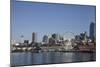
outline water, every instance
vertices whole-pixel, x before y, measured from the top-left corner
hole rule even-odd
[[[59,63],[75,62],[88,61],[95,61],[96,59],[96,54],[94,53],[86,53],[82,52],[84,53],[80,52],[73,52],[75,53],[71,52],[50,52],[36,53],[25,52],[21,53],[11,53],[11,65],[30,65],[34,64],[32,65],[37,64],[44,64]]]

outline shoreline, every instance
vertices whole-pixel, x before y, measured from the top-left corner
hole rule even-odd
[[[41,53],[48,52],[46,53],[51,52],[69,52],[67,53],[72,52],[77,52],[90,53],[96,53],[96,50],[92,51],[88,51],[82,50],[84,51],[80,50],[69,50],[65,51],[11,51],[11,53],[28,53],[26,52],[35,53]]]

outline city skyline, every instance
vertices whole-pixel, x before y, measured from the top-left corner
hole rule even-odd
[[[43,3],[33,2],[19,2],[13,1],[12,7],[11,11],[12,11],[11,15],[12,17],[11,22],[12,22],[11,26],[12,24],[12,40],[20,41],[20,36],[23,35],[24,37],[24,39],[32,41],[30,40],[32,40],[31,36],[32,38],[32,32],[36,32],[39,40],[37,41],[42,41],[43,36],[46,35],[50,35],[54,33],[57,33],[62,34],[69,31],[70,32],[72,32],[77,35],[78,34],[80,34],[82,32],[87,31],[89,35],[89,27],[91,22],[95,22],[95,8],[96,10],[95,6],[87,6],[83,5],[85,6],[80,5],[58,4]]]

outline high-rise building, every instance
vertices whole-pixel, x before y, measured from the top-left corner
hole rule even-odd
[[[49,40],[47,35],[44,35],[43,38],[42,43],[43,41],[46,45],[47,44]]]
[[[55,38],[53,39],[58,40],[59,39],[59,35],[54,33],[53,35],[52,33],[52,38]]]
[[[80,33],[80,39],[83,40],[84,40],[85,33],[84,35],[84,33]]]
[[[29,40],[24,40],[24,45],[28,45],[29,44]]]
[[[90,25],[90,29],[89,32],[90,30],[89,35],[90,39],[94,40],[94,39],[96,35],[96,28],[95,30],[96,24],[93,22],[92,21]]]
[[[87,40],[88,36],[87,37],[87,32],[82,32],[84,33],[80,33],[80,39],[83,40]]]
[[[32,35],[32,43],[35,43],[37,40],[37,36],[35,32],[33,32]]]
[[[57,43],[57,42],[59,39],[59,35],[54,33],[53,35],[52,33],[52,37],[55,42],[56,45]]]

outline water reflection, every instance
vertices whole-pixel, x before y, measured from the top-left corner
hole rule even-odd
[[[71,62],[87,61],[95,61],[96,57],[95,55],[97,54],[94,53],[84,53],[78,52],[80,53],[76,52],[74,53],[70,52],[72,53],[68,52],[67,53],[61,52],[50,52],[36,53],[25,52],[21,53],[11,53],[11,65],[24,65],[39,64],[45,64],[56,63]]]

